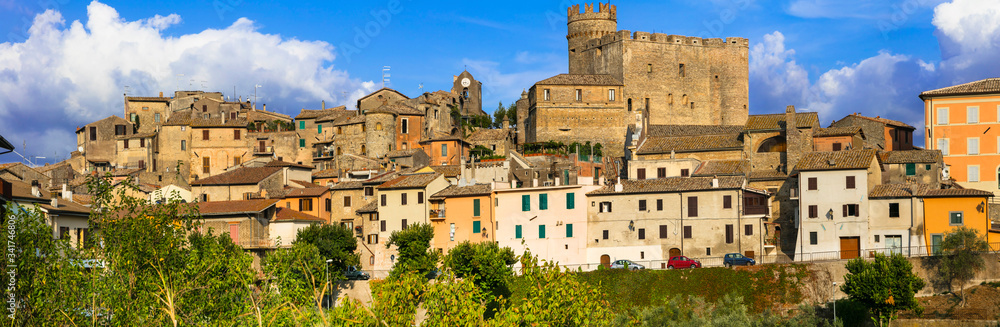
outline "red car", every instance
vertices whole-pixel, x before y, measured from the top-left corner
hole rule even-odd
[[[694,260],[689,258],[685,256],[676,256],[669,259],[667,265],[667,269],[673,269],[696,268],[702,267],[700,261]]]

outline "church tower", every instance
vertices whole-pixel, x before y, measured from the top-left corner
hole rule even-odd
[[[451,93],[458,95],[459,99],[458,106],[463,116],[482,115],[486,113],[482,110],[482,83],[475,79],[467,70],[456,76],[453,76],[453,85]]]
[[[615,33],[617,29],[616,6],[609,4],[597,3],[597,7],[595,11],[594,4],[584,4],[584,10],[581,14],[578,4],[568,8],[567,36],[569,56],[569,74],[588,74],[587,61],[583,56],[582,52],[588,41],[595,38],[600,38],[606,35]]]

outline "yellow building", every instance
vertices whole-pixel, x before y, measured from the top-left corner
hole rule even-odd
[[[329,187],[309,187],[307,188],[299,188],[290,190],[282,201],[281,206],[293,210],[321,218],[327,224],[331,223],[331,216],[332,206],[331,193]]]
[[[431,206],[430,213],[430,221],[435,233],[432,242],[432,248],[438,249],[445,254],[452,248],[466,240],[473,243],[495,241],[495,229],[496,223],[492,203],[494,203],[490,184],[476,184],[467,186],[459,186],[453,185],[433,195],[429,198]]]
[[[983,80],[924,92],[919,96],[924,102],[926,136],[925,143],[928,149],[941,150],[949,175],[964,187],[991,191],[996,195],[1000,190],[1000,125],[1000,77]]]
[[[992,192],[970,189],[936,189],[923,192],[922,197],[924,209],[924,235],[928,248],[928,252],[937,251],[946,233],[963,226],[977,230],[980,235],[985,235],[988,242],[1000,242],[1000,233],[990,233],[989,206],[989,198],[993,196]]]

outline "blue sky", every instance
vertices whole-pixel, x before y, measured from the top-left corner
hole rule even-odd
[[[149,95],[181,89],[204,89],[247,97],[259,83],[258,97],[269,109],[295,116],[299,109],[346,103],[381,86],[381,66],[392,66],[390,86],[414,97],[421,91],[449,90],[452,76],[466,68],[484,83],[484,109],[491,112],[499,100],[509,104],[536,81],[566,71],[566,7],[575,1],[510,1],[500,2],[444,1],[429,3],[406,0],[353,1],[347,2],[311,1],[253,3],[241,0],[162,1],[0,0],[0,95],[0,133],[17,145],[28,144],[21,154],[65,158],[75,147],[74,127],[121,112],[122,94]],[[1000,48],[1000,2],[993,0],[782,0],[616,1],[619,29],[708,37],[736,36],[750,38],[750,113],[781,112],[786,105],[820,113],[823,126],[852,112],[892,117],[922,128],[921,91],[1000,75],[995,55]]]

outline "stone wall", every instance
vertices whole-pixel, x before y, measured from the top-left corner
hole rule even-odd
[[[396,141],[397,121],[395,115],[388,113],[376,112],[378,113],[371,113],[366,115],[366,133],[364,136],[364,141],[367,145],[368,151],[370,157],[380,157],[384,156],[396,146]],[[419,144],[407,144],[411,148]]]

